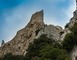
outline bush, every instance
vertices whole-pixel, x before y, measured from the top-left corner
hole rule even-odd
[[[43,60],[47,59],[45,60],[64,60],[68,57],[66,51],[66,50],[61,49],[52,47],[51,45],[49,45],[45,46],[41,51],[40,49],[40,54],[41,58],[40,59],[42,58]]]
[[[73,34],[72,33],[68,33],[68,35],[67,33],[62,43],[64,49],[66,49],[69,53],[73,48],[73,47],[75,44],[75,38]]]
[[[74,35],[75,36],[77,36],[77,23],[75,23],[73,27],[70,28],[70,29]]]
[[[45,35],[41,35],[38,39],[35,39],[33,43],[30,43],[29,47],[28,47],[26,56],[30,58],[28,59],[30,59],[35,56],[39,56],[39,51],[45,46],[49,44],[51,44],[56,41],[52,40],[54,39],[49,38],[44,34]]]
[[[65,50],[63,49],[62,48],[62,47],[59,43],[55,42],[56,41],[51,38],[49,38],[45,35],[41,35],[37,40],[36,38],[32,44],[31,42],[27,50],[26,58],[29,58],[26,60],[35,60],[33,59],[40,60],[64,60],[68,57]]]
[[[65,28],[68,28],[69,27],[69,23],[68,22],[65,26]]]
[[[76,23],[70,28],[69,28],[71,31],[71,33],[66,34],[66,35],[62,43],[64,49],[65,49],[69,52],[73,49],[74,45],[77,45],[77,23]]]
[[[6,54],[3,58],[2,60],[69,60],[69,58],[65,49],[67,48],[63,49],[62,47],[63,46],[54,40],[55,39],[49,38],[45,35],[41,35],[38,39],[35,39],[33,43],[30,43],[29,47],[28,45],[27,54],[24,56],[15,56],[11,54]],[[64,44],[63,47],[67,47],[65,46],[69,44],[67,44],[69,41],[68,42],[66,38],[65,41],[62,43]],[[69,36],[67,37],[68,39]],[[71,37],[72,36],[70,36],[70,37]],[[70,38],[69,39],[70,41]],[[72,43],[70,43],[70,44],[71,44]]]

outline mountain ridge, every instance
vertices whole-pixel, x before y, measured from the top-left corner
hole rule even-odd
[[[17,32],[16,36],[10,41],[2,45],[0,49],[0,57],[2,54],[2,56],[8,53],[12,53],[14,55],[24,55],[26,52],[26,50],[30,42],[34,42],[32,41],[37,38],[41,35],[43,34],[47,34],[48,36],[49,37],[54,36],[52,37],[56,40],[60,40],[59,39],[60,34],[59,34],[63,29],[61,27],[52,25],[48,25],[44,24],[43,19],[44,21],[43,14],[44,16],[43,10],[40,11],[33,14],[30,21],[27,25],[27,26]]]

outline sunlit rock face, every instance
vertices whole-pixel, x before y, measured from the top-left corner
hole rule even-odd
[[[64,30],[59,26],[49,25],[47,25],[46,27],[45,25],[44,32],[44,33],[48,35],[48,37],[52,37],[54,40],[58,41],[60,38],[60,32]]]
[[[40,12],[35,12],[37,13],[33,14],[30,21],[26,27],[18,31],[16,35],[12,40],[7,43],[4,44],[0,49],[0,56],[3,55],[7,54],[8,53],[12,53],[14,55],[24,55],[26,52],[27,47],[28,48],[29,43],[33,41],[35,39],[36,35],[36,31],[39,29],[40,29],[44,28],[43,15],[43,11],[38,11]]]
[[[43,14],[44,16],[43,9],[42,11],[36,12],[36,13],[32,15],[30,22],[28,23],[26,27],[18,31],[16,35],[12,40],[7,43],[5,43],[2,47],[1,45],[0,52],[0,56],[3,56],[8,53],[12,53],[14,55],[22,55],[26,54],[26,49],[28,48],[29,44],[29,43],[35,41],[33,40],[39,37],[39,36],[43,34],[47,34],[49,38],[50,37],[53,37],[53,39],[58,40],[59,40],[60,36],[60,32],[62,31],[62,28],[58,26],[50,25],[48,25],[44,24],[43,19],[44,21],[43,17],[44,19]]]

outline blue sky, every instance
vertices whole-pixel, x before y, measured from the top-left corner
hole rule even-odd
[[[73,11],[74,11],[76,7],[75,6],[75,0],[0,0],[0,43],[1,41],[1,40],[5,40],[6,42],[10,40],[15,36],[17,31],[26,26],[28,22],[29,22],[32,15],[34,13],[37,11],[39,11],[43,9],[44,11],[44,20],[45,24],[49,24],[47,25],[51,24],[58,25],[64,27],[64,25],[68,22],[69,22],[70,19],[73,15]]]

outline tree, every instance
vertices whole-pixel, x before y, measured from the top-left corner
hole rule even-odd
[[[69,53],[73,48],[73,47],[75,44],[75,38],[73,34],[72,33],[68,33],[68,35],[67,33],[62,43],[64,49],[66,49]]]
[[[71,33],[66,34],[66,35],[62,43],[64,49],[65,49],[69,52],[72,50],[75,45],[77,45],[77,23],[76,23],[70,28],[69,28],[71,31]]]
[[[39,53],[39,51],[45,46],[49,44],[53,44],[53,42],[55,42],[53,39],[49,38],[44,34],[42,35],[37,39],[35,39],[33,43],[30,43],[29,47],[28,47],[26,56],[28,57],[25,57],[29,60],[31,60],[32,57],[39,56],[40,51]]]
[[[66,51],[67,50],[56,48],[52,47],[51,45],[49,45],[45,46],[41,51],[40,49],[40,54],[41,58],[40,59],[46,60],[44,59],[49,60],[64,60],[68,57]]]
[[[67,58],[68,58],[68,56],[65,49],[62,49],[62,46],[53,39],[51,38],[49,38],[45,35],[41,35],[37,40],[36,38],[32,44],[31,42],[27,50],[26,59],[29,60],[35,60],[33,59],[38,60],[65,60]],[[68,60],[68,59],[67,59],[67,60]]]
[[[73,36],[77,36],[77,23],[76,23],[70,28],[71,32],[75,35]]]

